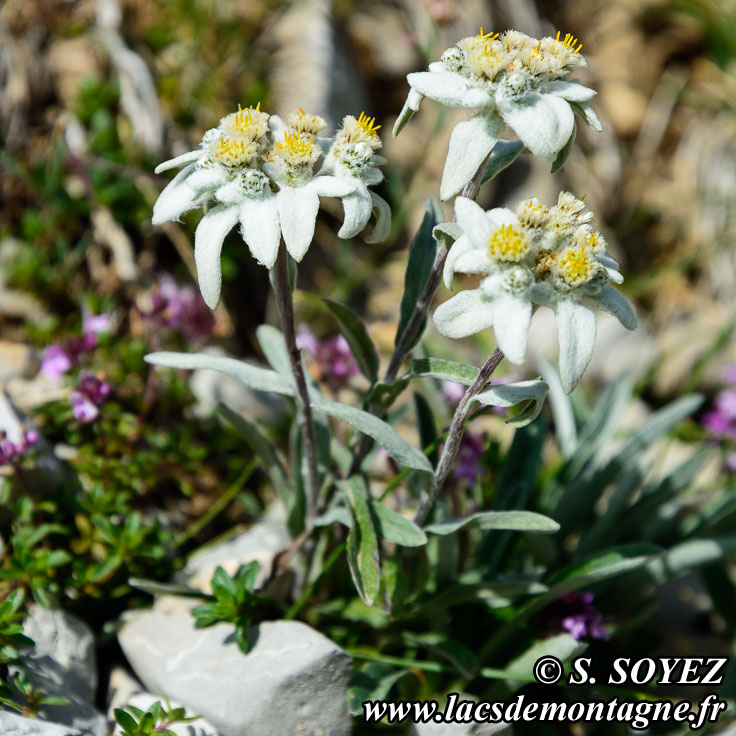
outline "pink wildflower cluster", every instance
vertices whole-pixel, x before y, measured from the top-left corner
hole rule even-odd
[[[141,310],[143,317],[152,329],[170,328],[180,333],[191,342],[202,342],[209,338],[214,330],[215,322],[212,313],[203,300],[198,290],[192,286],[180,286],[169,274],[163,274],[158,280],[151,292],[149,305]]]
[[[77,387],[70,393],[69,398],[75,418],[80,422],[89,423],[95,420],[99,415],[99,409],[109,398],[112,392],[112,384],[88,372],[84,372],[80,375]]]
[[[24,432],[21,440],[15,443],[9,440],[5,431],[0,431],[0,466],[7,465],[13,466],[17,465],[29,448],[37,442],[39,438],[38,434],[34,431],[28,431]]]
[[[111,317],[105,314],[95,315],[84,312],[81,336],[73,337],[61,342],[49,345],[44,349],[40,371],[52,381],[59,382],[63,375],[79,365],[97,346],[97,335],[109,331],[111,326]]]
[[[736,444],[736,365],[730,365],[723,371],[723,378],[727,386],[717,394],[712,407],[704,416],[702,420],[703,427],[716,439]],[[726,456],[726,465],[730,471],[736,471],[736,452],[729,452]]]
[[[297,348],[305,351],[316,364],[319,374],[318,379],[326,384],[334,392],[344,386],[350,377],[359,373],[359,369],[353,357],[347,342],[341,334],[320,341],[307,325],[302,325],[299,329],[296,339]]]
[[[610,633],[603,627],[603,615],[593,606],[594,594],[590,592],[574,591],[562,596],[540,612],[536,619],[549,635],[557,634],[561,628],[568,632],[577,640],[588,638],[606,640],[610,639]]]

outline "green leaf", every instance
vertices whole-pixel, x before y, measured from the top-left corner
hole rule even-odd
[[[369,504],[374,516],[380,537],[387,540],[406,547],[417,547],[426,544],[428,540],[424,531],[418,527],[415,523],[377,501],[371,500]]]
[[[434,445],[434,449],[428,455],[429,459],[433,466],[436,466],[438,458],[437,442],[438,438],[437,429],[435,424],[433,412],[427,400],[420,393],[414,392],[414,402],[421,445],[426,454],[428,448]]]
[[[379,548],[369,504],[369,493],[362,476],[353,476],[341,485],[349,504],[355,522],[348,536],[348,548],[352,553],[348,557],[352,573],[359,593],[366,604],[371,606],[378,595],[380,587],[380,569]]]
[[[348,306],[329,299],[323,299],[323,301],[336,317],[342,333],[346,340],[362,374],[373,384],[378,378],[378,369],[379,361],[376,349],[362,321],[354,311]]]
[[[367,397],[368,404],[374,407],[378,410],[385,410],[389,408],[403,391],[405,390],[409,383],[411,376],[407,374],[390,381],[379,381],[374,384]]]
[[[290,486],[286,473],[275,451],[273,443],[264,436],[256,425],[250,422],[223,404],[219,404],[219,410],[226,420],[239,432],[253,452],[261,459],[265,471],[271,484],[287,510],[288,525],[290,533],[294,536],[300,532],[303,521],[297,513],[295,500],[296,495]]]
[[[564,633],[535,642],[522,654],[510,662],[506,668],[506,672],[509,677],[507,684],[513,691],[527,683],[533,676],[533,668],[538,659],[545,656],[551,656],[555,657],[565,664],[583,652],[587,647],[586,643],[577,641],[570,633]],[[515,675],[521,679],[515,679]]]
[[[399,344],[408,325],[409,321],[424,290],[433,268],[437,254],[437,243],[433,235],[433,229],[443,218],[443,212],[438,202],[433,198],[429,198],[426,203],[424,218],[410,246],[409,255],[404,285],[404,290],[400,307],[400,317],[395,338],[395,345]],[[421,328],[417,333],[417,341],[423,332],[426,319],[426,314]],[[413,345],[407,347],[411,349]]]
[[[511,407],[523,402],[527,402],[521,412],[506,420],[509,425],[516,427],[523,427],[534,421],[541,411],[548,389],[547,383],[541,380],[531,380],[515,383],[509,383],[493,386],[476,395],[472,400],[478,403],[501,407]]]
[[[551,173],[554,173],[561,169],[568,159],[573,147],[576,135],[576,126],[574,123],[572,134],[566,143],[560,151],[551,168]]]
[[[358,430],[370,436],[393,458],[402,466],[432,473],[433,469],[430,462],[422,452],[412,446],[388,424],[369,413],[353,407],[335,402],[325,401],[313,401],[312,406],[348,424]]]
[[[277,372],[248,364],[244,362],[233,358],[196,353],[157,352],[145,356],[144,361],[154,365],[188,370],[207,369],[218,371],[235,379],[244,385],[252,389],[261,391],[272,392],[287,396],[294,396],[294,391],[291,381]]]
[[[283,376],[287,377],[291,381],[292,373],[290,360],[284,337],[281,331],[270,325],[260,325],[256,330],[256,336],[266,359],[273,369]]]
[[[351,715],[356,716],[363,714],[363,703],[370,700],[387,700],[393,686],[400,678],[409,673],[408,669],[396,669],[394,666],[380,663],[369,663],[353,674],[348,689],[348,704]]]
[[[417,614],[423,616],[432,617],[444,609],[468,603],[482,603],[490,608],[504,608],[513,604],[515,600],[530,595],[538,595],[546,592],[548,588],[539,582],[526,580],[504,580],[469,584],[454,585],[433,596],[419,607]]]
[[[237,590],[235,582],[222,567],[218,565],[211,580],[211,585],[214,595],[219,599],[234,599],[237,593]]]
[[[499,140],[492,150],[485,167],[481,180],[481,184],[492,179],[516,160],[523,150],[523,144],[519,141],[513,141]]]
[[[653,560],[647,565],[647,571],[656,582],[662,582],[679,577],[690,571],[727,559],[731,558],[736,550],[736,535],[707,539],[697,539],[689,540],[677,545],[666,552],[661,558]]]
[[[127,731],[131,732],[135,732],[138,727],[138,724],[132,716],[124,710],[116,707],[113,712],[115,719],[120,726]]]
[[[597,116],[590,104],[586,102],[580,102],[570,101],[569,104],[574,113],[581,117],[593,130],[600,132],[604,129]]]
[[[135,577],[130,577],[128,583],[131,587],[153,595],[172,595],[197,598],[202,599],[211,598],[211,596],[198,590],[183,585],[172,583],[164,583],[157,581]]]
[[[486,512],[480,512],[466,518],[449,520],[424,526],[425,532],[440,535],[451,534],[468,525],[473,525],[483,529],[489,529],[543,533],[556,533],[559,529],[559,524],[548,517],[531,511],[490,511]]]
[[[464,385],[469,386],[475,381],[479,373],[479,369],[472,365],[446,360],[434,358],[420,358],[412,361],[411,366],[411,375],[417,377],[426,376],[441,380],[453,381]]]

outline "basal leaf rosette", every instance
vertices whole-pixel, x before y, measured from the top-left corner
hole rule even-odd
[[[375,153],[381,145],[374,119],[346,117],[342,127],[333,138],[318,136],[328,126],[321,117],[299,110],[283,119],[260,110],[260,106],[239,110],[223,118],[217,127],[206,132],[198,148],[159,165],[155,172],[184,167],[161,193],[153,209],[153,225],[179,219],[184,213],[203,205],[207,210],[195,232],[195,259],[199,284],[205,302],[214,309],[219,302],[221,291],[221,250],[226,235],[239,223],[243,239],[258,262],[270,269],[274,266],[282,236],[287,250],[296,261],[301,261],[312,242],[321,196],[343,198],[346,215],[341,235],[346,228],[351,238],[367,225],[373,211],[377,212],[376,229],[371,238],[381,241],[390,230],[390,210],[387,203],[367,188],[383,179],[378,167],[386,161]],[[367,139],[370,156],[359,146]],[[349,138],[357,154],[344,143]]]
[[[630,305],[613,285],[623,281],[616,262],[607,254],[605,239],[590,225],[593,216],[582,201],[568,192],[561,192],[555,206],[548,208],[535,198],[521,202],[514,211],[507,208],[496,208],[487,212],[469,198],[458,197],[455,204],[456,223],[461,233],[448,253],[443,273],[446,286],[451,289],[455,272],[482,276],[478,288],[461,291],[435,310],[434,320],[439,332],[448,337],[461,338],[493,326],[499,348],[512,363],[521,364],[526,358],[529,325],[533,312],[540,304],[552,308],[557,322],[560,374],[564,390],[569,393],[579,381],[591,358],[595,340],[596,326],[592,307],[601,307],[617,317],[624,327],[631,330],[636,327],[636,319]]]
[[[431,63],[428,71],[412,73],[407,76],[411,89],[394,128],[394,135],[398,134],[417,110],[425,96],[449,106],[466,108],[473,113],[470,118],[457,124],[452,132],[440,190],[442,200],[454,196],[468,183],[497,142],[505,127],[511,127],[528,151],[551,162],[555,160],[574,134],[574,113],[579,114],[593,129],[602,130],[601,125],[588,102],[597,92],[569,78],[573,70],[587,64],[580,51],[583,45],[570,35],[537,39],[513,30],[501,34],[483,33],[482,27],[480,34],[463,39],[443,53],[440,61]]]

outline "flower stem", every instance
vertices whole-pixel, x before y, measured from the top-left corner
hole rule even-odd
[[[415,516],[415,523],[421,525],[425,520],[446,480],[460,446],[465,424],[471,409],[473,397],[480,393],[504,357],[503,352],[497,347],[483,366],[474,382],[466,391],[459,403],[453,417],[445,444],[435,472],[433,488],[431,494],[423,500]]]
[[[289,280],[287,256],[285,247],[282,242],[274,268],[274,290],[286,345],[296,389],[296,399],[298,407],[298,418],[307,467],[306,490],[305,530],[311,530],[315,516],[318,486],[317,454],[313,415],[307,385],[299,350],[296,345],[293,299]]]

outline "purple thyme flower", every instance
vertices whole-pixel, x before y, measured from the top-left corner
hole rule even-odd
[[[86,372],[80,375],[78,384],[76,389],[70,393],[69,398],[75,418],[82,423],[89,423],[95,420],[99,415],[99,409],[108,399],[113,390],[110,383],[90,373]]]
[[[20,441],[14,443],[7,438],[7,434],[4,430],[0,432],[0,466],[7,464],[12,465],[16,465],[29,448],[38,441],[39,437],[38,433],[32,430],[24,432]]]
[[[180,286],[168,273],[160,276],[150,295],[150,308],[141,310],[145,318],[154,329],[169,328],[181,333],[184,337],[193,342],[202,342],[211,337],[215,324],[214,317],[202,298],[198,290],[191,286]]]
[[[296,339],[297,347],[307,352],[317,365],[319,372],[319,380],[324,381],[333,392],[343,387],[350,377],[359,373],[359,369],[353,357],[347,342],[341,334],[319,341],[309,327],[301,324]]]
[[[593,606],[594,594],[590,592],[574,591],[562,596],[544,609],[536,618],[537,623],[542,626],[548,636],[558,633],[561,628],[567,631],[577,640],[588,638],[606,640],[610,639],[610,633],[603,627],[603,615]]]
[[[80,364],[86,355],[93,351],[97,345],[97,333],[109,331],[111,324],[111,315],[104,314],[96,315],[84,312],[83,317],[82,336],[73,337],[67,340],[49,345],[44,349],[40,371],[52,381],[58,383],[64,374]]]
[[[466,430],[462,437],[460,445],[452,471],[454,478],[459,481],[464,480],[470,485],[474,485],[482,473],[484,469],[480,462],[484,452],[484,447],[485,435],[481,433],[473,433]]]

